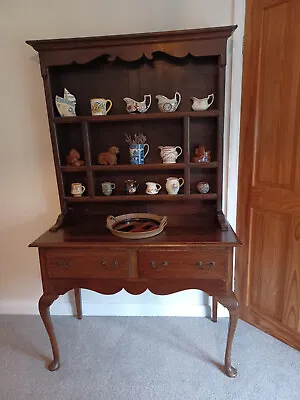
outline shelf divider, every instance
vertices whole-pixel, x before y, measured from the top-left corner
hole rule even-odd
[[[88,193],[90,197],[94,197],[94,186],[93,173],[91,170],[91,161],[90,144],[88,128],[88,124],[85,120],[82,123],[82,134],[84,146],[84,150],[86,166],[87,175],[88,187]]]
[[[190,117],[185,115],[184,120],[184,162],[186,166],[184,172],[184,179],[185,183],[184,188],[184,192],[186,195],[190,194],[190,170],[187,166],[189,164],[190,160]]]

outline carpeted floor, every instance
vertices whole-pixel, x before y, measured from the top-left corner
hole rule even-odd
[[[50,347],[43,325],[38,316],[0,316],[0,400],[7,400],[70,400],[195,400],[221,400],[225,399],[260,400],[292,400],[300,399],[300,353],[293,349],[243,322],[239,322],[233,347],[233,365],[238,368],[238,376],[234,379],[227,378],[220,370],[223,362],[228,319],[220,319],[216,325],[205,318],[99,317],[85,317],[81,322],[73,317],[53,317],[54,324],[61,353],[61,368],[55,372],[49,372],[45,367],[45,363],[49,361]]]

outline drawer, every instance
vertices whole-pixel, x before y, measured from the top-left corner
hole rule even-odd
[[[90,249],[84,249],[80,250],[73,249],[69,250],[63,249],[51,249],[46,252],[44,256],[46,269],[50,278],[128,278],[129,262],[129,257],[127,251],[116,250],[106,250],[102,251]]]
[[[205,278],[210,279],[214,278],[222,279],[226,279],[227,275],[227,254],[226,250],[193,250],[186,250],[164,250],[162,251],[141,251],[139,254],[139,276],[142,278]]]

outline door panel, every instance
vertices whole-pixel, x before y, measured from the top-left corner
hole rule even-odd
[[[236,287],[240,299],[242,318],[280,339],[300,349],[300,163],[300,118],[296,115],[300,108],[300,42],[299,37],[300,15],[300,0],[247,0],[246,12],[241,123],[240,160],[237,230],[244,246],[237,250]]]

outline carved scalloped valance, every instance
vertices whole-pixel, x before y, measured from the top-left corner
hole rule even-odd
[[[236,26],[186,30],[179,31],[121,35],[82,38],[58,39],[27,41],[26,43],[32,46],[39,54],[42,69],[49,66],[68,65],[73,63],[84,64],[102,56],[107,55],[110,61],[114,61],[117,58],[127,61],[135,61],[143,57],[152,60],[154,52],[163,52],[173,57],[182,58],[190,54],[194,56],[208,55],[216,55],[220,56],[221,64],[225,66],[226,60],[226,42],[228,38],[236,28]]]

